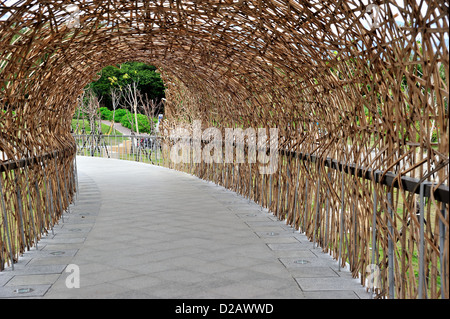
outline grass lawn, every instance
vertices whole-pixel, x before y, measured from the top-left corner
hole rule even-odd
[[[79,123],[79,127],[77,131],[77,122],[79,122],[75,119],[72,119],[72,128],[74,133],[77,134],[81,134],[83,126],[84,125],[85,130],[85,134],[90,134],[91,130],[89,124],[90,123],[86,120],[80,120]],[[110,126],[102,123],[101,128],[102,134],[108,134],[110,130]],[[115,130],[113,130],[115,131],[109,134],[111,135],[122,135],[119,131]]]

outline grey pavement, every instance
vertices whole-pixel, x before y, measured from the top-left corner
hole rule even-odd
[[[133,131],[125,127],[119,123],[114,123],[114,129],[124,135],[132,135]],[[106,120],[102,120],[102,123],[106,125],[111,126],[111,121]],[[150,134],[146,133],[140,133],[139,136],[147,136]],[[135,135],[137,133],[135,132],[134,132]]]
[[[370,297],[358,279],[353,278],[347,268],[339,271],[337,262],[309,242],[306,237],[275,218],[271,213],[237,194],[224,188],[185,173],[147,164],[109,159],[78,157],[79,191],[76,201],[64,215],[64,219],[38,243],[38,247],[24,253],[13,271],[9,268],[0,273],[0,298],[40,298],[63,299],[73,298],[154,299],[160,298],[171,299],[271,299],[275,298],[290,299],[365,299]],[[76,274],[79,274],[79,288],[69,288]],[[80,273],[73,271],[72,265],[76,266]]]
[[[114,123],[114,129],[124,135],[131,135],[132,133],[133,132],[129,129],[123,126],[119,123]],[[111,121],[106,120],[102,120],[101,122],[106,125],[111,126]]]

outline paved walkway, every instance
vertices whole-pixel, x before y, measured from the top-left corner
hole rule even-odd
[[[79,191],[77,202],[48,236],[39,242],[38,248],[25,253],[12,272],[9,268],[0,274],[0,298],[185,298],[189,299],[270,298],[369,298],[357,279],[353,279],[347,270],[338,271],[337,263],[319,248],[314,248],[306,238],[255,204],[234,193],[214,184],[184,173],[146,164],[108,159],[78,157]],[[76,272],[69,272],[69,264],[78,265],[80,273],[80,288],[67,288],[66,284]]]
[[[114,125],[114,129],[124,135],[132,135],[133,131],[125,127],[119,123],[115,123]],[[102,120],[102,123],[108,126],[111,126],[111,121],[106,120]],[[149,135],[146,133],[140,133],[140,137],[142,135]]]

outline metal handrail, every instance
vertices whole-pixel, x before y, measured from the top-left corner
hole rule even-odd
[[[51,159],[57,158],[59,154],[64,153],[74,148],[69,146],[68,148],[61,150],[51,152],[40,155],[32,156],[34,157],[23,158],[18,160],[14,160],[0,161],[0,173],[21,168],[40,163],[46,160]]]

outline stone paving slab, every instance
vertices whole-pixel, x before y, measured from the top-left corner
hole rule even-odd
[[[27,284],[22,286],[18,285],[12,286],[0,286],[0,298],[23,298],[38,297],[42,297],[47,291],[52,286],[48,284],[40,285]]]
[[[55,274],[62,273],[65,269],[67,265],[65,264],[55,264],[41,265],[31,264],[33,265],[28,265],[22,269],[20,271],[20,275],[36,275]],[[18,277],[18,273],[14,271],[10,274],[15,276],[13,277]]]
[[[41,298],[45,296],[53,285],[62,277],[66,277],[64,272],[68,265],[72,262],[73,258],[84,244],[87,235],[90,232],[96,220],[87,222],[80,217],[87,212],[97,214],[100,206],[99,201],[99,191],[95,183],[85,175],[79,182],[82,195],[78,194],[79,200],[66,211],[63,215],[63,219],[51,229],[48,230],[48,234],[42,237],[37,246],[26,252],[19,258],[19,262],[14,265],[14,270],[10,267],[3,272],[0,272],[0,298]],[[80,196],[92,196],[98,199],[93,203],[84,201]]]
[[[318,278],[317,276],[312,278],[304,277],[303,278],[297,277],[295,279],[298,283],[303,291],[316,291],[327,290],[325,291],[334,290],[349,290],[354,291],[354,282],[352,281],[357,281],[357,279],[353,280],[349,280],[348,278],[338,277],[324,277]]]
[[[15,270],[7,269],[0,274],[0,298],[92,299],[103,298],[121,299],[182,298],[189,299],[272,298],[295,299],[357,299],[370,297],[358,281],[345,269],[338,270],[337,262],[310,243],[304,235],[293,229],[256,204],[229,190],[187,174],[164,168],[140,163],[98,158],[78,157],[79,190],[76,201],[64,215],[64,219],[39,242],[38,247],[24,253],[15,266]],[[71,273],[66,270],[68,265],[76,265],[80,271],[80,288],[69,289],[66,284]],[[296,263],[300,259],[306,263]]]

